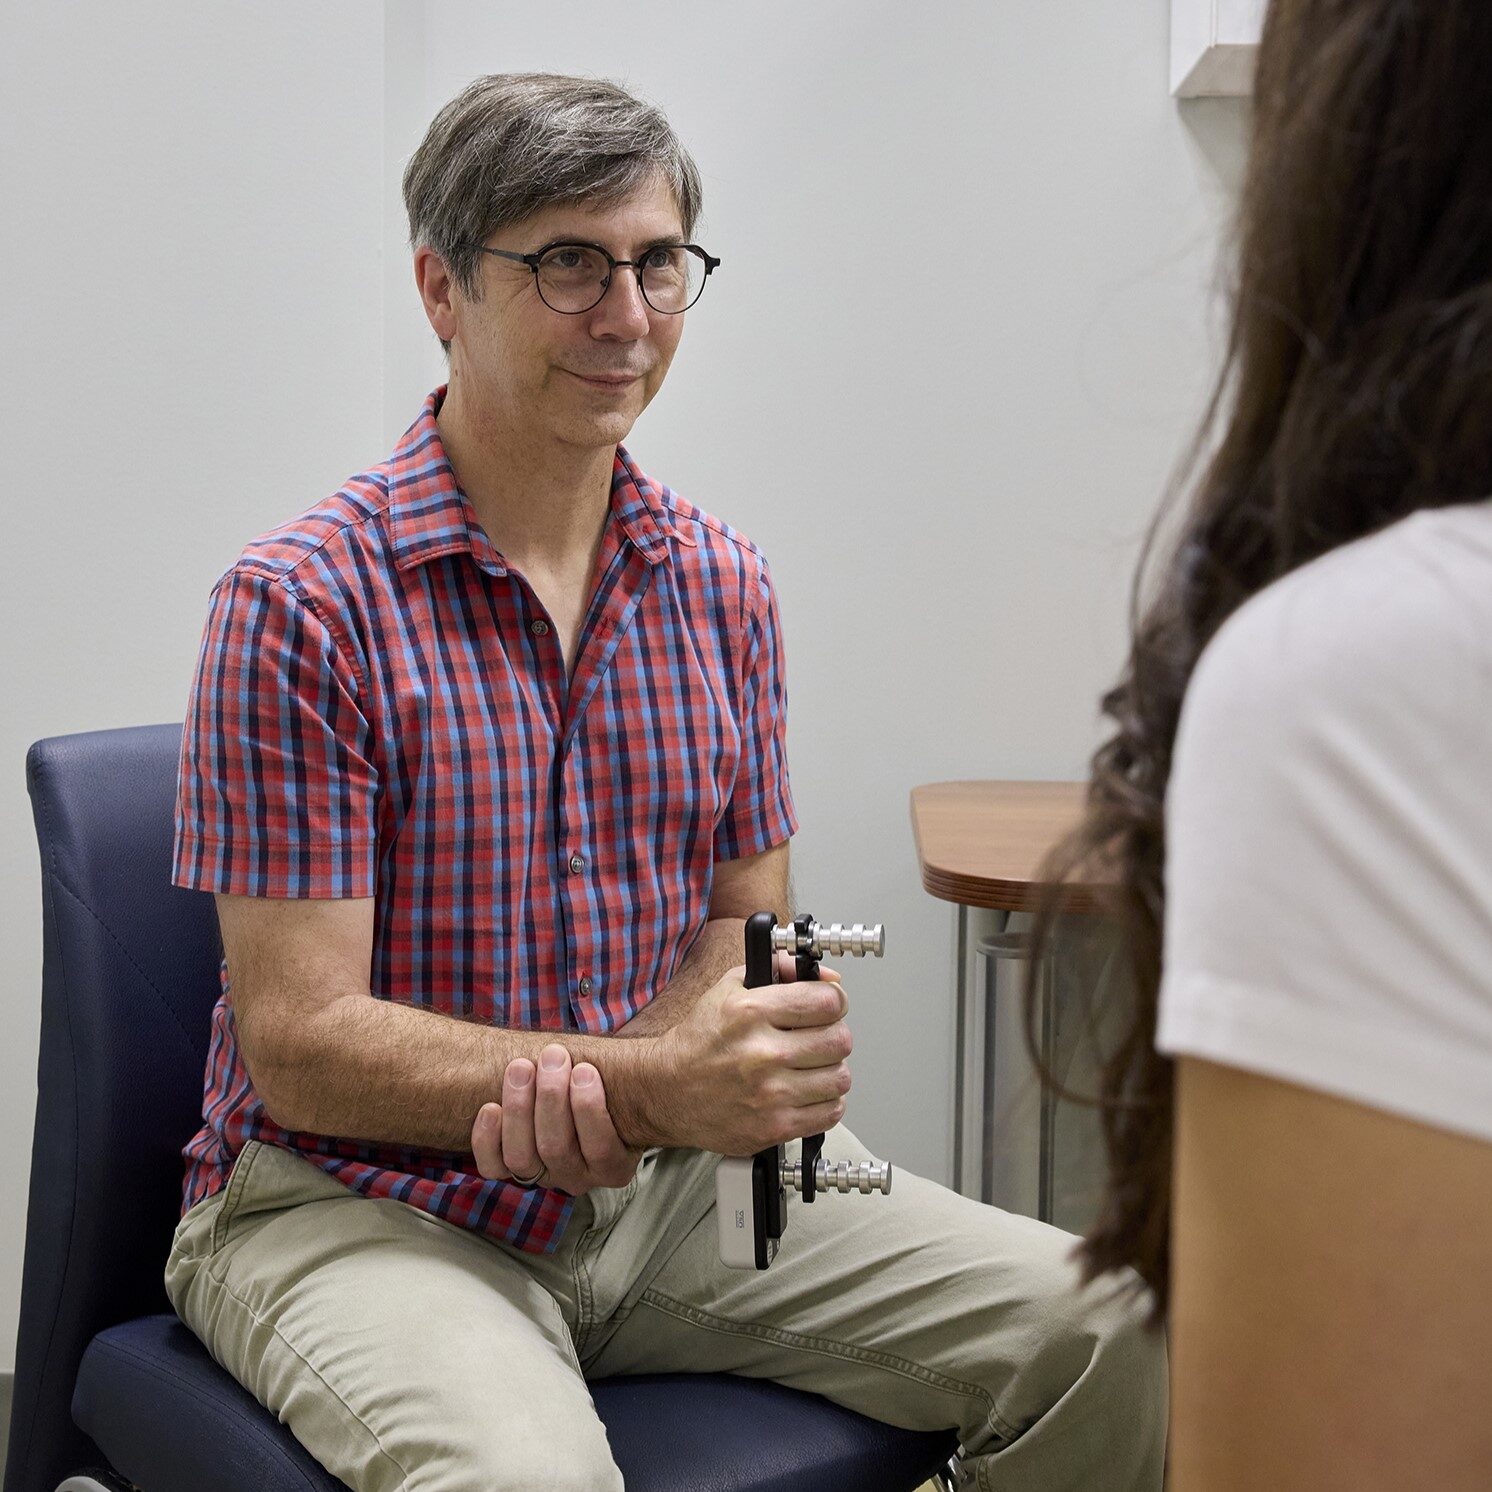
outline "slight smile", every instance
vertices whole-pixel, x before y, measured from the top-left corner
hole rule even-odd
[[[572,376],[594,387],[612,390],[618,390],[627,387],[636,382],[640,375],[606,376],[599,376],[595,377],[571,373]]]

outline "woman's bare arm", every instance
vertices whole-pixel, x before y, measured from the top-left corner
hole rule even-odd
[[[1334,1097],[1192,1058],[1179,1061],[1173,1230],[1171,1487],[1178,1492],[1402,1492],[1415,1488],[1462,1492],[1492,1487],[1492,1145]]]

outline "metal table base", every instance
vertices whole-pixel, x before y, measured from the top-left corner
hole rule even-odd
[[[1031,915],[957,906],[957,990],[953,1141],[954,1187],[962,1194],[1078,1232],[1088,1227],[1096,1210],[1103,1179],[1102,1145],[1096,1109],[1059,1097],[1038,1079],[1025,1036],[1023,1000]],[[1036,1031],[1043,1063],[1076,1092],[1095,1092],[1097,1075],[1091,1015],[1113,1000],[1115,961],[1111,931],[1094,917],[1072,915],[1058,920],[1051,953],[1038,972]]]

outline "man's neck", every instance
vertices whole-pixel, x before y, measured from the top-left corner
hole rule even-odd
[[[529,431],[527,440],[490,411],[474,409],[453,380],[435,420],[441,441],[459,484],[497,551],[520,572],[535,570],[553,573],[589,564],[597,550],[608,516],[615,447],[584,449],[549,439],[536,442]]]

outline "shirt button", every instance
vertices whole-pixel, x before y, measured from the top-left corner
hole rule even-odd
[[[588,976],[583,976],[579,982],[579,991],[582,996],[589,996],[592,989],[592,979]]]
[[[541,619],[535,619],[530,624],[530,630],[533,635],[541,637],[547,635],[550,629],[548,623]]]
[[[569,868],[572,874],[578,874],[585,868],[585,860],[583,856],[577,853],[572,855],[569,862]]]

